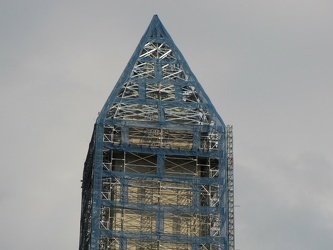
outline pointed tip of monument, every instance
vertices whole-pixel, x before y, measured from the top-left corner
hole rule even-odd
[[[154,14],[152,20],[152,22],[161,22],[157,14]]]
[[[211,123],[224,126],[223,122],[213,106],[207,95],[191,70],[182,54],[173,41],[170,35],[160,20],[157,14],[154,14],[149,25],[146,30],[124,71],[117,83],[114,90],[109,97],[100,115],[100,121],[116,117],[116,119],[135,119],[127,114],[118,113],[118,107],[128,106],[128,112],[131,113],[130,109],[134,104],[127,105],[128,103],[137,101],[147,106],[147,110],[141,112],[145,114],[150,106],[155,110],[155,106],[161,105],[161,110],[167,109],[168,114],[167,118],[157,116],[150,121],[165,122],[175,124],[179,123],[190,124],[210,125]],[[174,105],[181,106],[183,110],[188,110],[188,116],[192,112],[199,113],[190,105],[197,105],[202,112],[208,112],[207,115],[203,113],[196,116],[192,119],[178,122],[183,111],[172,111],[172,105],[168,106],[171,101],[175,101]],[[162,94],[161,88],[166,88],[167,98]],[[144,122],[149,119],[143,116],[139,118]],[[157,104],[151,105],[155,100]],[[143,92],[139,88],[146,89]],[[156,83],[159,87],[155,87]],[[160,104],[160,100],[164,101]],[[175,118],[178,114],[179,118]],[[113,107],[116,107],[116,112]]]

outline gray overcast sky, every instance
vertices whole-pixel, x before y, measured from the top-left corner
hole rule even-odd
[[[236,210],[236,247],[242,250],[268,250],[287,249],[296,250],[333,249],[333,157],[332,150],[333,132],[332,99],[333,57],[333,0],[269,0],[155,1],[151,0],[129,1],[89,1],[1,0],[0,5],[0,108],[1,112],[0,135],[1,156],[0,161],[0,248],[6,250],[29,249],[47,250],[78,249],[81,192],[80,183],[85,158],[95,119],[118,79],[154,14],[158,15],[225,122],[234,126],[236,204],[241,205]]]

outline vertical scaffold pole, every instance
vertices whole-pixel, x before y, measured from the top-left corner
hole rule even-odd
[[[229,215],[228,228],[228,232],[229,250],[235,250],[235,238],[234,217],[234,172],[233,151],[233,126],[229,125],[227,127],[227,150],[228,164],[227,168],[228,172],[228,201]]]

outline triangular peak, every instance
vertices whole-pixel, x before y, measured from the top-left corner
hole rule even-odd
[[[150,36],[149,38],[152,39],[165,39],[165,32],[161,29],[161,25],[163,26],[160,21],[157,15],[154,15],[150,25],[149,24],[149,29],[151,26],[151,30],[149,30]]]
[[[97,122],[108,123],[114,120],[130,121],[155,123],[173,126],[190,125],[207,125],[217,127],[224,130],[225,126],[202,87],[192,72],[183,56],[164,27],[157,15],[153,16],[152,20],[115,87],[108,99],[99,116]]]

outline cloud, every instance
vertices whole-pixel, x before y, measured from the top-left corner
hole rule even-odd
[[[257,162],[248,164],[244,162],[237,166],[236,177],[237,202],[242,206],[236,210],[238,240],[240,248],[257,249],[279,249],[282,242],[289,249],[314,249],[319,246],[324,249],[332,249],[333,243],[324,239],[333,232],[333,202],[329,198],[333,193],[333,185],[331,181],[333,177],[333,164],[323,155],[312,152],[305,152],[299,155],[289,155],[273,154],[264,150],[261,158],[257,155]]]

